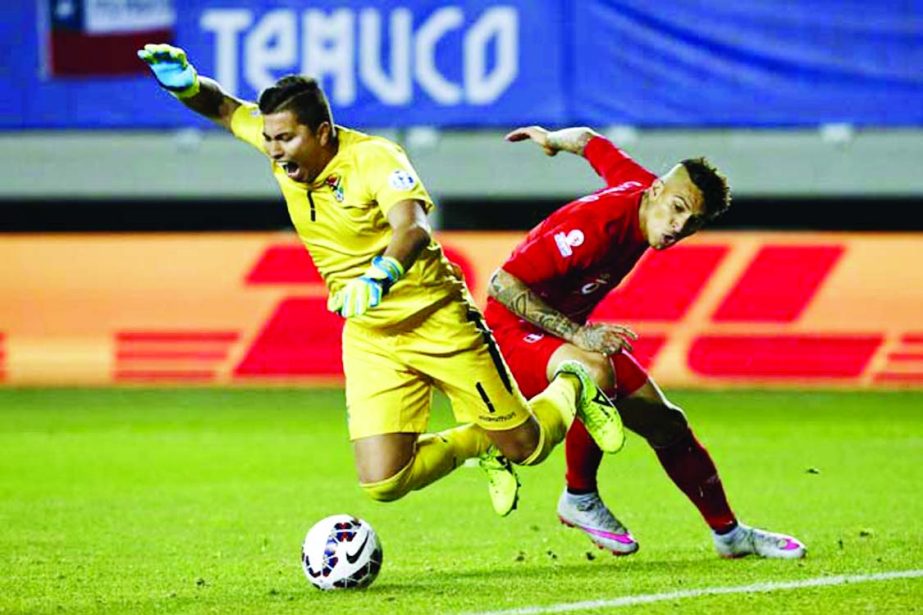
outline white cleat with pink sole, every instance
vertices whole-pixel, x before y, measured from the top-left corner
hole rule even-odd
[[[722,535],[713,534],[716,549],[721,557],[728,558],[738,558],[753,554],[766,558],[795,559],[803,558],[806,553],[805,545],[793,537],[747,526],[739,523],[737,527],[729,533]]]
[[[566,488],[559,500],[557,509],[558,517],[564,525],[582,530],[598,548],[610,551],[616,556],[629,555],[638,550],[639,545],[627,530],[609,510],[596,493],[576,495],[568,493]]]

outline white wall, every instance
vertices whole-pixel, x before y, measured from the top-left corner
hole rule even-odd
[[[277,189],[259,153],[222,132],[186,130],[166,132],[16,132],[0,134],[0,198],[130,198],[153,197],[202,198],[275,198]],[[640,161],[660,173],[685,156],[708,155],[729,175],[736,196],[872,196],[923,196],[923,130],[852,131],[835,126],[824,131],[638,131],[617,127],[606,131]],[[397,133],[393,131],[370,131],[402,141],[431,192],[438,197],[533,197],[566,198],[597,188],[598,182],[584,161],[564,154],[551,160],[525,144],[505,144],[500,131],[440,132],[421,128]]]

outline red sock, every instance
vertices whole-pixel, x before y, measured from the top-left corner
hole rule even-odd
[[[567,467],[566,474],[566,483],[569,491],[577,493],[589,493],[597,490],[597,482],[596,478],[602,455],[601,451],[580,420],[574,420],[566,435],[565,444],[565,451]]]
[[[655,449],[657,456],[670,478],[687,496],[698,509],[709,526],[714,530],[719,531],[735,525],[736,519],[729,505],[716,468],[707,451],[690,430],[675,443],[665,448]]]

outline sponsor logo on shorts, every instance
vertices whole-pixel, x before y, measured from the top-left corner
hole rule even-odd
[[[546,336],[542,333],[530,333],[523,337],[524,342],[531,344],[539,341]]]
[[[583,285],[580,290],[581,294],[586,295],[592,294],[605,285],[609,284],[610,280],[610,276],[607,274],[601,274],[601,275],[589,282]]]
[[[486,422],[502,422],[507,421],[513,418],[514,414],[512,412],[507,414],[498,416],[486,415],[479,415],[479,421]]]

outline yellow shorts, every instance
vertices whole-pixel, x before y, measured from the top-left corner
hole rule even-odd
[[[440,307],[415,327],[406,331],[390,332],[372,329],[347,321],[343,333],[343,361],[345,374],[349,433],[352,440],[388,433],[423,433],[427,431],[433,386],[443,391],[451,402],[455,418],[462,423],[475,423],[487,430],[506,430],[519,426],[530,418],[529,408],[476,307],[467,301],[458,299]]]

